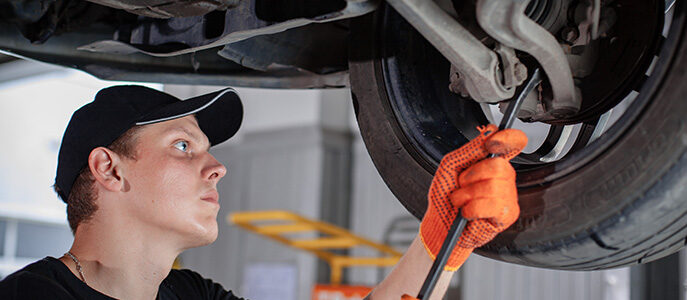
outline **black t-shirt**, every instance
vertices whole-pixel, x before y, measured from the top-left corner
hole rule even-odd
[[[46,257],[8,276],[0,282],[0,299],[53,299],[57,300],[88,299],[114,299],[91,288],[79,279],[58,259],[51,257]],[[221,285],[203,277],[197,273],[190,270],[171,270],[170,274],[163,280],[160,286],[157,299],[162,300],[208,299],[239,300],[231,291],[226,291]]]

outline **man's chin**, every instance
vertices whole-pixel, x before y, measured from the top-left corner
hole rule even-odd
[[[218,227],[216,223],[208,229],[206,226],[206,230],[200,230],[191,234],[190,235],[190,239],[189,243],[188,248],[192,248],[205,246],[210,244],[214,242],[218,237]]]
[[[200,246],[205,246],[213,243],[218,237],[218,232],[216,229],[213,234],[207,238],[205,243],[202,245]]]

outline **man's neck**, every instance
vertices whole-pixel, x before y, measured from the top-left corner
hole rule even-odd
[[[174,260],[181,251],[167,245],[160,239],[151,239],[151,236],[136,231],[136,226],[129,227],[125,230],[108,230],[112,228],[122,228],[113,224],[81,224],[75,235],[75,239],[70,251],[74,255],[81,265],[85,283],[95,290],[112,297],[120,299],[155,299],[160,285],[169,273],[173,264]],[[80,278],[75,262],[67,255],[59,259],[64,262],[76,276]]]

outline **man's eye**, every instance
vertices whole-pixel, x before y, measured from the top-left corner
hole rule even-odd
[[[175,147],[180,150],[184,152],[187,152],[188,148],[188,142],[184,141],[179,141],[174,144],[174,148]]]

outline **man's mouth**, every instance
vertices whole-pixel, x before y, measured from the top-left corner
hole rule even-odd
[[[201,200],[216,203],[218,203],[219,196],[217,191],[216,190],[212,190],[206,193],[201,196]]]

